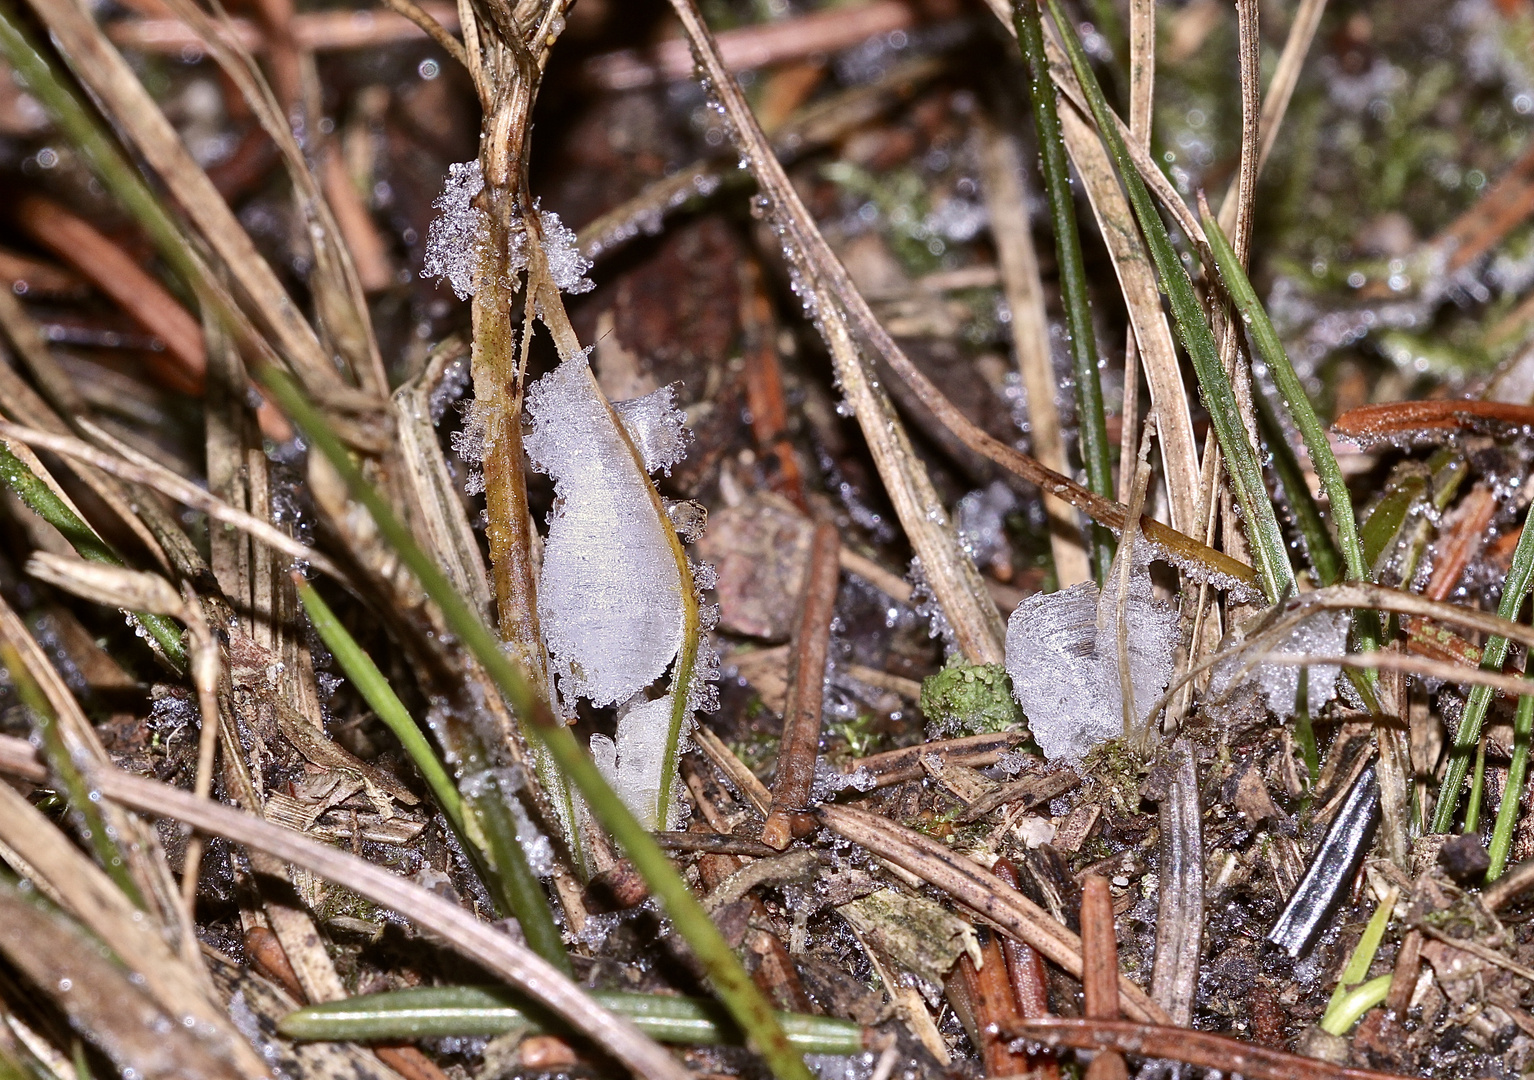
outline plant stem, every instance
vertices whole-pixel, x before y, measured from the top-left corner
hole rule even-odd
[[[1330,1034],[1340,1036],[1346,1034],[1365,1013],[1385,1000],[1393,978],[1392,974],[1387,973],[1355,987],[1343,996],[1320,1026]]]
[[[1478,742],[1474,767],[1471,773],[1471,786],[1467,802],[1463,826],[1463,831],[1468,834],[1475,833],[1479,831],[1479,816],[1484,794],[1486,739],[1484,733]]]
[[[585,797],[595,816],[627,854],[704,968],[716,992],[778,1080],[810,1080],[800,1052],[787,1040],[771,1009],[719,931],[660,848],[607,783],[572,733],[537,695],[523,670],[503,652],[497,636],[477,617],[377,491],[368,483],[327,421],[287,373],[267,365],[252,374],[338,472],[354,498],[368,510],[381,533],[442,612],[447,625],[486,670],[518,715],[530,719],[552,758]]]
[[[1285,544],[1265,483],[1257,454],[1242,422],[1230,379],[1220,359],[1219,351],[1187,271],[1172,246],[1169,235],[1134,164],[1072,24],[1054,0],[1048,2],[1076,76],[1086,96],[1099,132],[1113,157],[1157,269],[1161,285],[1169,297],[1178,334],[1193,364],[1241,510],[1263,592],[1270,603],[1276,603],[1294,592],[1295,584]],[[1023,11],[1036,0],[1018,0],[1020,33]]]
[[[1042,29],[1042,16],[1036,0],[1015,0],[1014,14],[1018,43],[1029,71],[1028,92],[1035,124],[1060,269],[1061,295],[1076,381],[1079,428],[1079,449],[1087,475],[1087,487],[1104,498],[1114,497],[1105,414],[1086,275],[1054,85],[1049,74]],[[1101,586],[1112,564],[1114,545],[1111,535],[1100,525],[1091,526],[1093,573]]]

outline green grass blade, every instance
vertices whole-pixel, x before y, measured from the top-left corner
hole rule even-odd
[[[498,987],[460,986],[419,988],[365,995],[296,1010],[279,1020],[278,1029],[286,1037],[299,1040],[366,1041],[416,1040],[424,1038],[490,1036],[512,1033],[568,1032],[559,1021]],[[697,1045],[739,1045],[740,1031],[716,1002],[694,998],[601,990],[590,992],[594,1001],[606,1010],[629,1020],[656,1041]],[[863,1028],[855,1022],[833,1018],[781,1012],[776,1014],[790,1041],[803,1052],[844,1055],[863,1052]]]
[[[1085,266],[1074,205],[1070,175],[1057,108],[1056,91],[1049,74],[1040,12],[1033,0],[1023,0],[1013,8],[1018,42],[1029,73],[1027,87],[1040,148],[1041,163],[1059,263],[1061,294],[1076,383],[1080,451],[1091,491],[1106,498],[1114,498],[1109,446]],[[1112,561],[1114,546],[1111,534],[1100,526],[1091,526],[1094,573],[1099,585],[1104,582]]]
[[[63,783],[71,812],[76,815],[80,834],[106,872],[127,897],[138,907],[146,908],[143,897],[129,870],[126,860],[102,814],[98,802],[75,763],[60,729],[57,715],[43,690],[34,679],[14,646],[8,642],[0,642],[0,663],[7,671],[20,699],[32,715],[41,739],[41,748],[51,773]]]
[[[1214,216],[1206,213],[1202,221],[1222,279],[1237,309],[1251,339],[1274,380],[1284,406],[1298,430],[1330,506],[1338,542],[1349,580],[1363,582],[1370,578],[1350,493],[1329,441],[1328,435],[1269,317],[1238,258]],[[1358,646],[1366,652],[1378,649],[1380,637],[1379,620],[1374,613],[1359,610],[1353,617]],[[1361,673],[1371,686],[1377,684],[1378,674],[1371,670]],[[1322,549],[1319,536],[1314,544],[1306,543],[1313,551]],[[1313,504],[1306,486],[1304,501]]]
[[[1261,358],[1266,363],[1289,414],[1299,431],[1330,507],[1349,580],[1366,581],[1370,578],[1359,536],[1351,496],[1328,439],[1326,428],[1316,413],[1311,401],[1246,273],[1213,215],[1204,215],[1203,224],[1224,283]]]
[[[464,815],[464,799],[432,747],[382,673],[312,586],[298,579],[297,593],[317,633],[379,719],[395,734],[427,784],[442,811],[476,866],[503,915],[515,915],[531,948],[568,975],[572,969],[546,895],[528,863],[518,838],[517,825],[504,801],[511,795],[502,791],[489,770],[480,770],[475,783],[476,792],[468,799],[478,828],[470,829]]]
[[[1384,1001],[1388,994],[1393,976],[1387,973],[1353,988],[1340,999],[1335,1009],[1319,1026],[1332,1035],[1341,1036],[1347,1033],[1364,1014]]]
[[[1479,818],[1484,792],[1486,742],[1484,735],[1478,740],[1473,771],[1471,773],[1471,784],[1463,822],[1463,833],[1479,833]]]
[[[1188,274],[1171,243],[1167,229],[1135,167],[1072,24],[1054,0],[1048,0],[1068,56],[1094,116],[1099,131],[1114,160],[1157,269],[1159,279],[1170,300],[1178,335],[1191,359],[1239,503],[1259,580],[1268,602],[1275,603],[1294,592],[1295,583],[1282,533],[1266,488],[1259,460],[1241,419],[1231,382],[1220,360],[1219,351]],[[1017,12],[1036,0],[1018,0]]]
[[[1351,989],[1356,987],[1366,976],[1382,941],[1393,911],[1396,894],[1392,891],[1387,897],[1390,902],[1379,903],[1341,974],[1327,1009],[1320,1023],[1324,1029],[1340,1035],[1328,1023],[1337,1021],[1339,1010],[1344,1008],[1344,1000]],[[1350,1022],[1342,1027],[1343,1032],[1351,1026]]]
[[[450,629],[483,666],[519,716],[529,718],[554,761],[585,798],[594,815],[629,857],[705,970],[714,989],[778,1080],[811,1080],[800,1052],[788,1041],[771,1008],[721,934],[656,842],[616,795],[570,731],[537,696],[525,674],[503,651],[498,637],[479,619],[381,496],[367,481],[323,416],[287,373],[266,365],[253,371],[257,380],[343,478],[351,495],[369,511],[379,530],[441,610]]]
[[[1431,826],[1433,833],[1447,833],[1452,828],[1461,790],[1494,692],[1491,687],[1477,686],[1472,689],[1453,742],[1448,766],[1441,784]],[[1526,519],[1503,588],[1497,615],[1510,620],[1516,620],[1534,577],[1534,524]],[[1506,659],[1510,642],[1505,638],[1493,635],[1487,641],[1483,650],[1481,667],[1486,670],[1500,672]]]
[[[0,441],[0,480],[37,515],[60,532],[78,554],[86,560],[121,567],[124,561],[44,482]],[[174,620],[159,614],[136,612],[132,616],[156,648],[177,669],[185,672],[188,662],[181,629]]]
[[[1290,512],[1302,539],[1318,584],[1323,587],[1335,584],[1343,572],[1342,558],[1326,526],[1323,514],[1307,483],[1298,460],[1285,434],[1274,405],[1260,387],[1254,387],[1253,399],[1256,406],[1260,429],[1272,455],[1271,467],[1285,494]]]
[[[1488,850],[1490,863],[1486,876],[1488,881],[1495,881],[1505,869],[1521,804],[1523,789],[1527,776],[1531,737],[1534,737],[1534,683],[1530,683],[1530,694],[1519,699],[1514,725],[1514,745],[1506,784],[1501,799]]]
[[[387,679],[314,588],[305,581],[295,579],[297,593],[314,628],[345,674],[375,714],[397,738],[426,783],[437,803],[456,831],[463,832],[462,799],[450,776],[428,741],[393,690]]]

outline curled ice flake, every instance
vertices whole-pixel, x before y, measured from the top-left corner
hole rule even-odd
[[[553,477],[558,498],[550,520],[539,584],[538,608],[547,647],[567,691],[603,706],[625,700],[663,674],[682,645],[686,615],[677,543],[649,482],[599,390],[585,356],[572,357],[529,388],[526,406],[531,425],[524,442],[533,465]]]
[[[1303,667],[1290,663],[1260,663],[1252,671],[1260,686],[1268,708],[1279,717],[1288,718],[1295,715],[1300,671],[1307,670],[1306,708],[1311,715],[1317,714],[1336,694],[1340,666],[1320,664]],[[1336,656],[1345,653],[1350,620],[1348,611],[1320,611],[1304,619],[1286,635],[1262,651],[1290,655]],[[1210,688],[1212,694],[1223,695],[1231,690],[1250,657],[1250,652],[1240,652],[1215,665]]]
[[[613,407],[644,462],[647,473],[663,472],[669,476],[671,468],[685,458],[693,435],[685,423],[685,417],[676,405],[676,384],[669,384],[641,398],[615,403]]]
[[[477,292],[488,262],[488,215],[473,204],[473,199],[484,189],[484,178],[478,159],[450,165],[443,192],[432,204],[440,214],[430,225],[422,275],[447,280],[459,299],[466,300]]]
[[[673,698],[670,694],[655,700],[642,700],[628,707],[619,717],[614,740],[602,735],[593,735],[590,742],[593,758],[604,776],[647,830],[668,829],[674,826],[675,808],[667,808],[667,822],[660,821],[660,781],[673,708]]]
[[[1049,758],[1077,761],[1095,744],[1123,732],[1123,708],[1117,654],[1118,601],[1116,569],[1101,594],[1093,582],[1086,582],[1052,594],[1036,594],[1023,600],[1008,623],[1006,666],[1036,742]],[[1148,571],[1139,563],[1131,572],[1127,605],[1129,666],[1136,710],[1143,714],[1164,691],[1170,679],[1179,630],[1176,612],[1154,600]]]

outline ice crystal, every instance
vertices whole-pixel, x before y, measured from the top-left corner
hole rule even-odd
[[[625,700],[661,676],[681,646],[684,629],[682,582],[670,532],[646,478],[599,392],[585,356],[572,357],[529,388],[526,405],[530,426],[524,445],[534,466],[552,476],[558,498],[550,519],[539,585],[538,607],[547,646],[565,690],[603,706]]]
[[[484,187],[484,177],[478,159],[450,165],[443,192],[432,204],[440,213],[430,226],[422,276],[446,279],[459,299],[464,301],[474,295],[482,281],[488,258],[488,215],[472,203]]]
[[[1123,707],[1117,653],[1118,601],[1116,568],[1102,593],[1089,581],[1052,594],[1036,594],[1023,600],[1008,622],[1006,661],[1015,696],[1027,716],[1034,739],[1049,758],[1077,761],[1095,744],[1123,732]],[[1171,677],[1173,652],[1178,640],[1178,614],[1154,599],[1148,572],[1141,563],[1131,572],[1127,607],[1129,666],[1136,710],[1143,714],[1165,689]]]
[[[645,470],[650,473],[661,472],[669,476],[671,468],[685,458],[692,439],[692,433],[686,426],[685,417],[676,406],[676,384],[672,383],[640,398],[615,403],[614,408],[644,462]]]
[[[1260,663],[1252,670],[1270,710],[1280,717],[1287,718],[1296,714],[1300,670],[1307,670],[1306,709],[1313,716],[1335,696],[1340,666],[1319,664],[1305,668],[1289,663]],[[1347,611],[1322,611],[1305,618],[1292,630],[1262,651],[1283,654],[1304,654],[1320,656],[1336,656],[1345,652],[1350,619]],[[1230,692],[1251,658],[1250,652],[1239,652],[1224,660],[1215,668],[1210,687],[1212,695],[1223,695]]]
[[[677,808],[668,808],[666,823],[659,821],[660,780],[673,707],[673,697],[669,694],[656,700],[642,700],[629,706],[619,717],[614,739],[601,734],[592,736],[590,744],[592,755],[600,771],[645,828],[651,830],[673,828]]]
[[[488,214],[473,202],[486,186],[479,160],[451,164],[442,194],[432,203],[439,213],[430,225],[422,276],[446,279],[459,299],[467,300],[484,284],[492,259]],[[537,210],[543,239],[543,251],[551,279],[560,290],[574,295],[592,290],[594,283],[585,276],[592,263],[581,254],[575,232],[565,225],[556,212]],[[519,221],[508,240],[505,273],[516,274],[527,266],[527,233]]]
[[[573,294],[585,293],[594,288],[594,283],[585,276],[593,264],[581,254],[576,233],[563,223],[556,212],[539,210],[539,219],[544,238],[544,253],[551,279],[562,292]]]

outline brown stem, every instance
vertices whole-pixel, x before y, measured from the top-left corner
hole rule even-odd
[[[795,835],[805,835],[814,828],[813,821],[801,813],[809,806],[819,748],[824,694],[825,669],[840,570],[839,559],[840,538],[834,524],[818,522],[812,538],[809,568],[801,599],[790,668],[788,697],[785,704],[783,732],[769,811],[762,835],[763,842],[780,851],[786,848]]]
[[[1083,965],[1084,1012],[1089,1018],[1114,1020],[1119,1017],[1117,985],[1118,977],[1117,943],[1109,882],[1104,878],[1093,874],[1084,881],[1080,913]],[[1122,1080],[1128,1075],[1122,1054],[1104,1051],[1093,1059],[1086,1073],[1087,1080]]]
[[[1110,1050],[1149,1058],[1164,1058],[1220,1071],[1226,1075],[1238,1074],[1251,1080],[1405,1080],[1397,1074],[1339,1066],[1325,1061],[1274,1050],[1232,1038],[1192,1029],[1131,1021],[1045,1017],[1020,1020],[1008,1034],[1058,1049]]]

